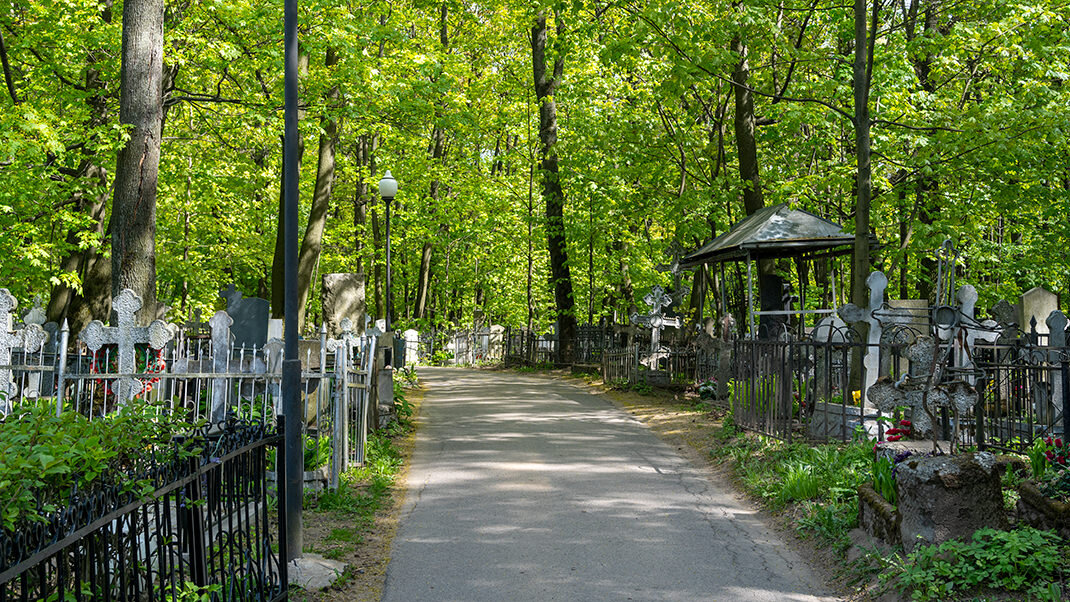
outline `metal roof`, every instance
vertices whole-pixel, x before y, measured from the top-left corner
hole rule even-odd
[[[741,260],[749,256],[754,258],[769,257],[793,257],[827,250],[835,254],[837,246],[848,248],[838,249],[838,253],[849,253],[854,240],[854,234],[845,233],[840,225],[803,210],[789,208],[786,203],[764,208],[738,222],[728,231],[680,260],[680,268],[691,268],[707,263]]]

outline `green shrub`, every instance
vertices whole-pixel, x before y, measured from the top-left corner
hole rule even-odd
[[[68,502],[74,492],[86,494],[102,484],[119,485],[127,492],[149,493],[152,489],[151,481],[133,477],[152,466],[196,451],[174,441],[174,434],[192,428],[192,424],[176,419],[164,408],[141,401],[135,401],[106,416],[89,419],[73,411],[56,416],[54,403],[44,401],[36,403],[22,402],[0,422],[0,528],[11,529],[21,521],[44,521],[49,514]]]
[[[1060,538],[1051,532],[1025,527],[1011,531],[1003,531],[987,528],[976,531],[969,542],[952,540],[938,545],[927,545],[917,548],[897,570],[881,575],[885,582],[898,577],[898,587],[920,601],[951,599],[976,590],[987,589],[1021,592],[1048,600],[1052,593],[1058,593],[1059,586],[1051,587],[1065,575],[1066,559],[1060,547]]]

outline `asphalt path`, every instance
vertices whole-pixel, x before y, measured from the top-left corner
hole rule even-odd
[[[544,376],[443,368],[420,368],[421,379],[428,388],[423,403],[405,505],[391,554],[382,600],[390,602],[441,601],[652,600],[797,601],[835,601],[806,562],[795,553],[744,504],[679,455],[636,420],[607,401],[566,382]]]

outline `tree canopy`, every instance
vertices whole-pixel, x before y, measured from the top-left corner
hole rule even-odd
[[[820,0],[708,0],[685,4],[660,0],[546,2],[421,0],[346,2],[307,0],[300,4],[302,138],[300,231],[305,231],[322,176],[323,144],[331,144],[334,162],[317,253],[310,254],[308,316],[319,315],[318,274],[360,271],[368,276],[369,308],[382,314],[384,210],[374,186],[386,168],[401,182],[391,217],[395,324],[404,325],[470,324],[477,311],[488,321],[545,328],[557,319],[550,239],[563,233],[576,321],[626,316],[652,284],[673,284],[673,275],[655,268],[723,231],[750,211],[744,200],[789,204],[856,228],[856,17],[852,6]],[[1040,285],[1064,295],[1070,291],[1070,11],[1062,1],[871,0],[862,4],[872,55],[868,86],[868,124],[871,131],[872,203],[868,224],[884,246],[872,258],[904,298],[932,295],[936,249],[949,237],[962,253],[962,277],[979,287],[982,306]],[[279,207],[283,94],[281,1],[169,1],[164,18],[163,128],[156,202],[156,296],[177,320],[219,304],[217,292],[233,281],[246,294],[270,297]],[[0,46],[4,78],[0,134],[0,282],[23,301],[64,291],[87,298],[115,234],[111,202],[119,153],[132,134],[119,120],[123,3],[110,0],[12,0],[0,10]],[[556,108],[556,153],[563,219],[557,228],[546,207],[541,119],[548,98]],[[533,81],[533,28],[545,19],[545,68],[563,67],[550,94],[538,94]],[[843,292],[850,263],[829,267]],[[725,271],[729,290],[739,290],[741,275]]]

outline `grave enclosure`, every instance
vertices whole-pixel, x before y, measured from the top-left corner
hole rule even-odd
[[[21,526],[17,533],[0,530],[0,599],[45,599],[73,592],[109,592],[114,599],[168,598],[188,583],[247,589],[263,600],[284,599],[287,591],[283,543],[284,503],[275,499],[272,462],[283,467],[280,424],[282,341],[268,336],[268,316],[264,300],[245,299],[232,287],[220,294],[228,300],[228,311],[218,311],[207,321],[178,326],[157,320],[145,327],[135,327],[134,316],[142,301],[127,289],[112,302],[118,319],[114,328],[95,320],[79,333],[71,333],[65,325],[46,324],[39,304],[14,325],[18,304],[5,288],[0,291],[0,416],[15,421],[23,404],[45,404],[58,413],[77,412],[93,421],[129,403],[150,403],[157,412],[177,415],[191,421],[208,420],[207,428],[182,436],[202,441],[200,456],[155,468],[157,491],[147,498],[109,489],[88,493],[41,524]],[[372,329],[358,336],[349,318],[342,318],[333,337],[323,325],[317,338],[301,341],[301,398],[305,409],[304,436],[331,458],[322,476],[325,486],[338,487],[340,475],[350,464],[362,464],[375,384],[373,376],[379,332]]]

